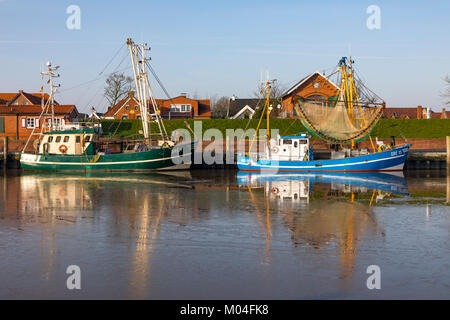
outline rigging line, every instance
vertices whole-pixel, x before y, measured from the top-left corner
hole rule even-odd
[[[151,72],[158,84],[160,86],[164,93],[171,102],[173,99],[169,93],[164,86],[162,82],[157,75],[155,70],[154,69],[146,59],[145,63],[148,68]],[[138,49],[140,51],[142,50],[139,46]]]
[[[164,86],[162,82],[157,75],[155,70],[154,69],[149,63],[148,61],[145,61],[146,66],[148,67],[158,84],[161,88],[165,94],[168,98],[170,100],[172,100],[172,98],[170,94],[168,92]]]
[[[103,87],[100,86],[94,93],[92,96],[85,105],[85,107],[89,108],[89,106],[91,103],[95,98],[99,92],[102,88],[104,89],[104,87]],[[125,52],[125,56],[124,57],[116,68],[114,69],[112,74],[123,71],[129,68],[129,66],[128,64],[126,68],[119,70],[117,70],[123,62],[128,55],[128,52]],[[100,77],[104,77],[108,75],[104,75]]]
[[[367,81],[361,81],[366,79],[362,76],[359,70],[359,68],[355,67],[356,75],[357,78],[362,86],[368,90],[368,91],[374,95],[379,99],[383,101],[385,101],[384,100],[371,90],[363,83]]]
[[[107,68],[113,61],[119,53],[125,46],[126,45],[122,44],[114,55],[104,68],[102,70],[99,74],[99,76],[102,75]]]
[[[293,124],[296,123],[297,119],[298,121],[299,119],[297,116],[294,121],[292,121],[290,125],[283,131],[282,135],[285,135]]]
[[[107,66],[109,66],[110,63],[108,63],[106,67],[101,71],[97,77],[93,79],[86,82],[81,83],[72,87],[59,91],[61,92],[65,92],[70,90],[75,89],[88,84],[99,80],[108,75],[103,75],[103,73],[105,70]],[[116,73],[118,68],[127,56],[125,55],[122,59],[118,66],[113,72],[114,73]],[[117,55],[117,54],[113,57],[115,58]],[[122,48],[123,47],[119,48],[122,49]],[[112,60],[111,61],[112,63]]]
[[[260,107],[260,105],[259,105],[261,101],[262,97],[260,95],[259,98],[257,105],[256,103],[255,112],[256,114],[256,112]],[[243,135],[239,138],[243,138],[242,137],[245,133],[245,132],[247,129],[252,119],[250,117],[249,120],[248,119]]]

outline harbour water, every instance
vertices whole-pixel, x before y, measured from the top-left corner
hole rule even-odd
[[[0,178],[0,299],[32,298],[71,299],[85,298],[190,299],[450,299],[450,181],[442,171],[412,171],[397,175],[381,174],[359,175],[296,175],[258,176],[225,170],[207,171],[195,170],[190,172],[139,174],[102,174],[88,175],[9,172]],[[67,266],[78,265],[81,271],[81,289],[69,290],[66,284],[68,277]],[[366,269],[372,265],[379,266],[381,289],[368,289],[367,280],[371,275]]]

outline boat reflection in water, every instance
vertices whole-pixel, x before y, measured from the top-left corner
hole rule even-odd
[[[159,234],[163,218],[177,224],[186,224],[198,210],[196,199],[190,199],[191,207],[187,206],[180,194],[187,189],[191,190],[193,187],[179,182],[190,178],[189,172],[176,172],[172,174],[140,174],[118,173],[113,176],[103,173],[93,173],[88,175],[72,174],[27,173],[3,179],[0,218],[17,221],[18,230],[28,230],[32,227],[39,229],[41,242],[36,244],[40,249],[34,251],[41,254],[38,260],[42,261],[41,271],[47,284],[51,283],[56,287],[61,280],[57,276],[61,273],[59,252],[89,252],[87,260],[99,257],[109,262],[111,257],[104,257],[110,245],[105,243],[105,239],[118,242],[124,238],[131,250],[125,260],[130,262],[127,272],[129,287],[128,297],[143,297],[149,290],[148,285],[153,247]],[[87,243],[83,241],[83,247],[78,247],[79,238],[77,231],[82,233],[84,228],[91,229],[87,232],[94,241]],[[108,273],[116,270],[101,270],[101,277],[114,279],[115,275]],[[78,239],[70,242],[61,241],[61,237],[69,239]]]
[[[402,173],[394,175],[383,173],[371,173],[295,174],[273,174],[263,173],[253,174],[238,172],[238,185],[243,189],[248,189],[252,201],[258,211],[258,196],[263,197],[265,202],[267,244],[269,254],[269,242],[271,234],[269,214],[274,213],[281,213],[285,224],[291,232],[294,246],[306,246],[318,249],[337,248],[336,258],[340,260],[340,278],[347,278],[353,274],[358,243],[363,237],[367,236],[371,238],[384,236],[384,232],[378,224],[375,216],[372,211],[372,207],[384,199],[399,196],[409,196],[407,185]]]

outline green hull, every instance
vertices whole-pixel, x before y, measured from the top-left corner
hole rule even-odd
[[[155,170],[170,167],[175,165],[172,159],[170,148],[161,148],[143,152],[124,153],[116,154],[109,154],[97,156],[81,155],[66,155],[22,154],[20,161],[22,168],[25,170],[60,171],[130,171]]]

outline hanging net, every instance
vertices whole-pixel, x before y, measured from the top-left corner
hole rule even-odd
[[[322,139],[333,143],[344,144],[353,141],[357,142],[365,139],[373,128],[378,120],[382,115],[382,109],[377,107],[372,107],[353,104],[353,117],[350,117],[348,108],[346,106],[344,97],[342,91],[336,100],[334,96],[327,100],[310,100],[298,99],[294,106],[295,110],[305,127],[313,134]]]

